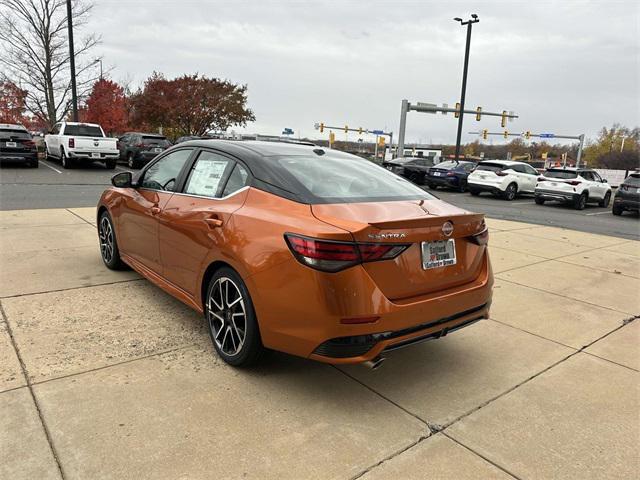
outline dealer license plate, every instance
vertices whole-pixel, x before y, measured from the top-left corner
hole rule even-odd
[[[455,265],[456,261],[455,240],[453,239],[448,239],[448,240],[429,242],[421,242],[422,258],[422,264],[424,270],[429,269]]]
[[[6,147],[13,147],[13,148],[17,147],[17,143],[15,142],[6,142]]]
[[[92,152],[92,155],[91,153],[92,158],[100,158],[100,156],[101,156],[99,152]]]

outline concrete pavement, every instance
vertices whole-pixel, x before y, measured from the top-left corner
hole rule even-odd
[[[357,366],[338,368],[277,354],[254,370],[233,370],[216,358],[201,317],[131,272],[111,272],[101,265],[95,231],[95,209],[87,208],[0,212],[0,478],[23,479],[136,479],[215,478],[342,479],[453,478],[537,479],[633,478],[639,470],[640,358],[640,242],[489,218],[491,255],[496,277],[492,318],[435,341],[392,352],[380,371]]]

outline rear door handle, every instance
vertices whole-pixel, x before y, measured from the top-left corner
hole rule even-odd
[[[208,218],[204,219],[204,220],[210,228],[217,228],[222,226],[223,225],[223,221],[219,218],[211,217],[212,218]]]
[[[158,215],[161,211],[162,210],[158,207],[154,206],[155,207],[151,207],[150,211],[152,215]]]

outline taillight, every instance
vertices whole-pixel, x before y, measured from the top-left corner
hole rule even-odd
[[[36,144],[35,141],[31,140],[27,140],[22,142],[24,146],[31,149],[35,149],[36,148]]]
[[[475,234],[470,237],[471,241],[472,241],[478,245],[487,245],[488,243],[489,236],[489,232],[488,228],[484,222],[484,220],[480,232]]]
[[[75,148],[75,139],[73,138],[69,138],[68,144],[69,148]]]
[[[322,240],[290,234],[285,234],[285,238],[290,249],[298,261],[303,264],[315,269],[328,272],[336,272],[364,262],[393,259],[405,250],[410,245],[362,243],[346,242],[327,240]]]
[[[576,186],[580,184],[581,184],[581,182],[577,180],[573,180],[565,182],[569,184],[569,185]]]
[[[446,176],[447,176],[451,177],[456,175],[455,172],[449,171],[451,172],[447,172]]]
[[[508,173],[501,171],[497,171],[494,173],[498,176],[507,176],[508,174]]]

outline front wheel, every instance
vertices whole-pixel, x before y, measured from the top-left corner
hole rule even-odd
[[[210,335],[215,348],[219,356],[227,363],[233,366],[249,366],[259,361],[265,350],[262,344],[255,311],[248,291],[241,277],[232,268],[224,267],[216,271],[209,283],[204,309]]]
[[[603,199],[604,200],[599,201],[599,207],[606,208],[607,208],[610,202],[611,193],[609,192],[608,191]]]
[[[535,196],[534,200],[537,205],[543,205],[545,203],[545,199],[539,196]]]
[[[122,270],[126,268],[120,257],[114,227],[111,218],[106,211],[101,214],[99,221],[98,230],[101,256],[104,263],[110,270]]]

